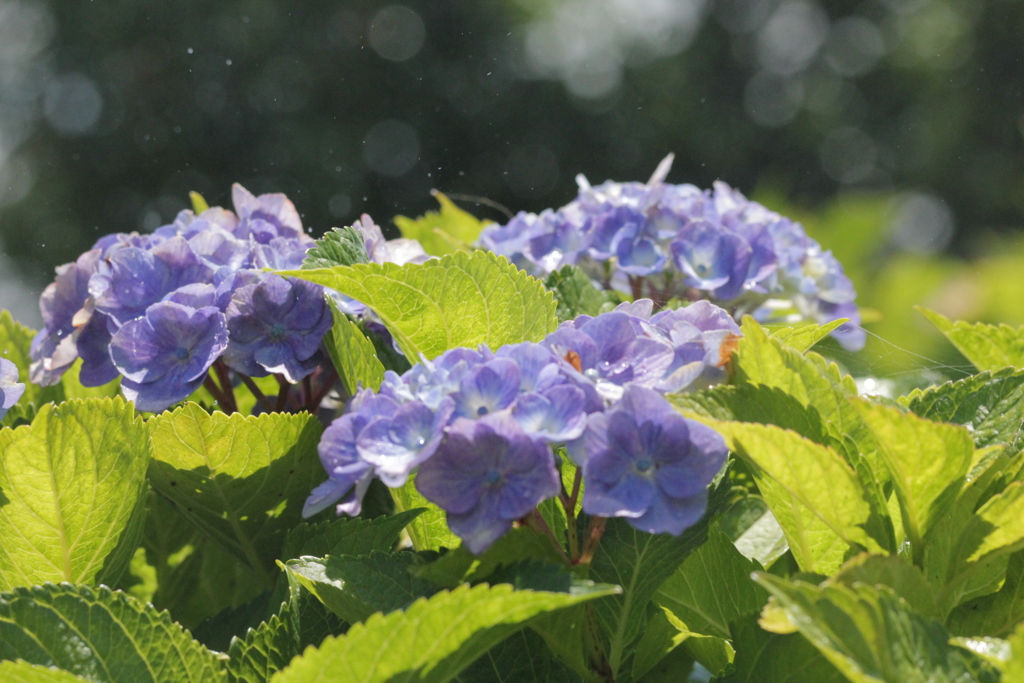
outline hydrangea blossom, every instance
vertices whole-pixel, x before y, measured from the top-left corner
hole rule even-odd
[[[446,510],[450,527],[473,553],[480,553],[545,499],[557,495],[560,489],[553,446],[564,443],[582,470],[590,500],[613,500],[622,487],[612,478],[611,459],[630,458],[656,474],[626,482],[625,503],[594,503],[587,514],[626,517],[645,531],[678,533],[695,522],[706,505],[701,493],[722,464],[725,443],[711,431],[678,415],[661,394],[705,387],[726,377],[723,367],[735,349],[740,330],[727,312],[705,301],[654,315],[651,300],[638,300],[596,317],[581,316],[564,324],[540,343],[520,343],[497,350],[455,348],[432,360],[424,359],[401,376],[388,371],[378,393],[363,391],[325,433],[319,452],[329,479],[308,498],[306,516],[337,503],[338,513],[355,511],[373,475],[391,487],[402,486],[415,472],[415,485],[424,496]],[[630,428],[643,437],[635,443],[621,440]]]
[[[258,377],[273,373],[294,384],[310,376],[324,361],[320,343],[334,321],[320,286],[267,273],[263,269],[299,269],[314,240],[306,235],[296,208],[283,194],[254,195],[236,183],[232,192],[234,211],[215,206],[198,214],[182,210],[173,221],[149,234],[117,234],[105,236],[74,262],[58,267],[56,280],[45,289],[39,303],[45,324],[32,343],[30,380],[51,386],[81,357],[80,381],[87,386],[99,386],[121,376],[124,393],[144,410],[159,411],[188,396],[205,378],[215,362],[222,383],[229,367],[239,376]],[[380,228],[365,214],[356,225],[374,262],[420,262],[428,258],[416,240],[384,240]],[[361,304],[347,300],[349,313],[370,315]],[[190,349],[184,366],[171,361],[181,349]]]
[[[16,404],[23,394],[25,390],[25,384],[19,382],[19,374],[17,366],[11,361],[4,358],[0,358],[0,419],[3,419],[9,410]]]
[[[749,313],[762,322],[796,323],[805,320],[823,323],[842,318],[850,320],[832,333],[843,346],[854,351],[865,344],[853,286],[835,257],[807,235],[802,226],[750,200],[723,182],[716,182],[711,190],[702,190],[692,185],[673,185],[663,182],[673,160],[670,154],[647,183],[607,183],[594,187],[582,175],[577,177],[580,190],[576,200],[555,211],[549,209],[540,214],[519,213],[506,224],[488,226],[481,234],[478,245],[507,257],[512,263],[540,278],[566,265],[579,265],[602,287],[617,289],[638,299],[645,292],[660,302],[706,299],[726,308],[737,317]]]

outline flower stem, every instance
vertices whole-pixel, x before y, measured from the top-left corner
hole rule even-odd
[[[629,276],[629,282],[634,302],[635,301],[643,298],[643,278],[636,276]]]
[[[226,412],[233,413],[238,412],[237,403],[235,398],[228,367],[220,360],[218,360],[214,363],[213,367],[217,375],[222,393],[227,402],[225,406]]]
[[[533,530],[549,537],[557,550],[566,563],[571,565],[572,563],[561,544],[550,527],[537,508],[534,508],[522,521]]]
[[[273,405],[269,399],[249,376],[241,374],[238,375],[257,399],[257,400],[266,412],[273,412]]]
[[[336,372],[332,365],[322,372],[325,376],[319,388],[310,400],[306,409],[310,412],[315,412],[323,400],[334,385],[338,377]]]
[[[279,384],[280,390],[278,394],[275,408],[275,412],[284,412],[287,406],[290,388],[291,386],[284,377],[279,374],[274,374]]]
[[[606,526],[607,518],[601,517],[591,517],[588,526],[582,554],[576,564],[590,564],[596,551]]]
[[[573,564],[579,560],[579,549],[576,520],[576,506],[582,478],[582,472],[580,468],[576,468],[574,475],[572,490],[571,494],[567,493],[563,484],[560,496],[560,500],[565,511],[567,523],[567,533],[569,548],[569,554]]]
[[[218,404],[227,412],[228,405],[223,393],[221,391],[214,380],[211,374],[208,373],[203,381],[203,385],[210,393]]]

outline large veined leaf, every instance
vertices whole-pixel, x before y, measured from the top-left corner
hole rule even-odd
[[[387,553],[376,551],[368,555],[358,557],[345,555],[331,556],[321,559],[305,557],[289,561],[286,566],[300,584],[319,599],[338,616],[351,623],[362,621],[375,612],[387,613],[407,606],[418,598],[435,594],[439,588],[429,581],[415,576],[412,571],[421,561],[411,552]]]
[[[617,672],[624,662],[629,648],[638,637],[645,619],[648,604],[657,589],[706,538],[709,514],[703,520],[677,537],[666,534],[650,534],[636,530],[621,518],[609,519],[598,549],[591,564],[590,577],[596,581],[622,586],[622,594],[594,603],[593,607],[607,643],[608,662],[613,672]]]
[[[467,248],[475,242],[487,223],[458,207],[447,196],[435,190],[431,192],[440,204],[440,212],[428,212],[417,220],[402,216],[397,216],[392,219],[405,238],[418,240],[428,254],[440,256]]]
[[[358,517],[344,517],[317,523],[304,522],[289,532],[282,554],[282,559],[286,560],[304,556],[323,557],[327,555],[367,555],[374,551],[390,551],[398,540],[404,528],[425,511],[422,509],[415,509],[370,519]]]
[[[0,594],[0,659],[22,659],[33,664],[57,667],[92,680],[113,683],[165,682],[169,683],[223,681],[220,665],[213,654],[194,640],[164,612],[159,611],[120,592],[112,592],[104,587],[94,589],[84,586],[47,584]]]
[[[874,434],[881,455],[890,473],[900,505],[904,530],[911,543],[915,557],[920,559],[924,550],[922,540],[938,517],[946,512],[947,507],[956,497],[964,482],[974,454],[974,444],[967,430],[963,427],[933,422],[896,409],[864,401],[856,401],[855,405]]]
[[[350,395],[354,396],[360,387],[376,391],[383,381],[385,369],[378,358],[373,344],[363,333],[344,313],[339,310],[332,300],[327,299],[335,319],[329,337],[325,339],[325,345],[342,382]]]
[[[389,489],[397,511],[421,510],[421,513],[406,527],[415,550],[437,550],[441,548],[454,548],[460,545],[460,539],[452,533],[448,526],[445,511],[423,497],[415,487],[415,475],[413,475],[401,487]]]
[[[732,628],[732,642],[737,646],[733,673],[716,680],[716,683],[819,683],[849,683],[847,679],[800,634],[781,635],[769,632],[759,627],[756,617],[752,616],[737,621]]]
[[[733,422],[721,422],[704,418],[704,422],[724,436],[734,452],[753,466],[753,472],[762,495],[785,532],[795,559],[803,570],[827,574],[837,569],[849,545],[856,544],[872,550],[880,550],[880,546],[863,529],[871,513],[861,482],[846,462],[832,449],[813,443],[794,432],[769,425]]]
[[[922,307],[917,307],[920,312],[947,337],[960,352],[980,371],[994,371],[1007,367],[1024,368],[1024,329],[1011,327],[1005,324],[993,325],[960,321],[953,322],[940,314]]]
[[[281,274],[305,279],[340,292],[369,306],[382,320],[410,360],[416,360],[421,353],[430,359],[454,347],[476,347],[482,343],[496,349],[506,344],[539,340],[556,328],[555,301],[541,283],[493,253],[479,251],[474,253],[459,252],[421,264],[366,264],[326,269],[286,271]]]
[[[560,321],[570,320],[582,314],[593,316],[598,315],[607,300],[600,290],[595,287],[586,273],[578,267],[566,265],[559,270],[551,273],[544,282],[545,286],[554,293],[557,304],[556,314]]]
[[[0,589],[62,581],[82,583],[116,582],[138,547],[145,510],[146,472],[151,450],[142,418],[135,418],[132,406],[120,399],[88,399],[43,406],[31,426],[0,430]]]
[[[318,648],[310,648],[274,677],[274,683],[313,683],[332,680],[357,681],[363,683],[417,681],[443,682],[452,680],[480,656],[520,628],[533,617],[613,594],[615,587],[600,586],[563,593],[535,591],[515,591],[508,585],[466,587],[417,601],[406,610],[373,616],[365,622],[355,625],[343,636],[328,639]]]
[[[806,352],[836,329],[849,320],[845,319],[837,319],[824,324],[809,324],[793,327],[785,327],[772,331],[771,337],[800,352]]]
[[[290,613],[290,607],[286,603],[280,615],[276,614],[256,628],[248,630],[242,638],[237,637],[232,640],[228,651],[229,659],[226,665],[228,683],[267,683],[275,673],[285,668],[292,659],[299,654],[299,640]]]
[[[729,538],[715,526],[711,526],[707,541],[697,548],[658,589],[654,597],[655,602],[681,620],[691,632],[723,638],[730,638],[730,623],[745,615],[759,611],[767,599],[767,593],[750,579],[751,572],[762,569],[759,564],[741,556]]]
[[[858,583],[851,587],[836,584],[819,586],[799,581],[790,581],[764,573],[757,573],[754,578],[771,593],[796,627],[829,661],[854,683],[901,682],[933,683],[978,681],[994,683],[1000,679],[998,673],[975,655],[949,643],[949,633],[937,622],[931,621],[910,610],[889,590]]]
[[[921,390],[915,390],[905,397],[900,397],[899,402],[916,414],[927,419],[967,426],[977,448],[1000,444],[1005,445],[1010,455],[1020,452],[1022,445],[1022,430],[1024,426],[1024,373],[1009,368],[993,372],[985,372],[959,380]]]
[[[245,417],[239,414],[207,413],[196,404],[189,403],[174,411],[154,417],[149,423],[155,458],[148,474],[154,489],[177,505],[178,512],[205,534],[265,576],[267,584],[287,531],[300,522],[302,505],[309,492],[325,477],[316,450],[322,428],[312,414],[264,414],[257,417]]]
[[[330,230],[317,240],[315,246],[307,251],[302,266],[307,269],[320,268],[327,268],[335,266],[346,266],[369,261],[363,237],[354,227],[343,227]]]
[[[10,683],[81,683],[89,679],[84,678],[63,670],[29,663],[22,660],[16,661],[0,661],[0,680]]]
[[[1010,558],[1006,572],[1005,581],[998,591],[963,603],[950,614],[947,625],[952,634],[963,636],[1004,636],[1012,632],[1017,623],[1024,621],[1024,551],[1019,551]]]
[[[541,681],[547,683],[583,683],[583,678],[556,658],[540,636],[529,629],[523,629],[500,642],[489,650],[469,667],[452,680],[458,683],[516,683],[532,681]]]

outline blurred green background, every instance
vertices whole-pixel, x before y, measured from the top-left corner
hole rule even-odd
[[[416,0],[388,1],[159,0],[0,0],[0,304],[28,324],[39,324],[36,298],[57,265],[73,259],[103,233],[155,229],[186,207],[188,190],[199,190],[212,204],[229,203],[229,185],[237,180],[255,192],[284,191],[294,200],[314,235],[370,212],[388,230],[395,214],[417,215],[434,205],[428,190],[487,198],[514,211],[562,205],[574,197],[578,172],[592,181],[646,179],[666,152],[677,153],[670,180],[706,186],[720,178],[798,219],[844,263],[859,288],[861,304],[877,313],[868,350],[846,361],[857,374],[909,376],[921,369],[955,375],[961,362],[911,307],[920,303],[952,317],[1023,323],[1024,209],[1024,0]],[[463,201],[463,207],[497,221],[503,214],[490,206]]]

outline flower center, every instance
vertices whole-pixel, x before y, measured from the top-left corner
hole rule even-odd
[[[502,476],[500,472],[494,469],[490,469],[487,473],[485,477],[486,483],[490,486],[494,486],[498,484],[502,481]]]
[[[188,349],[182,347],[175,350],[174,354],[176,358],[180,361],[184,361],[188,359],[190,354]]]
[[[487,414],[488,414],[489,410],[487,406],[480,406],[477,410],[477,415],[482,417],[483,416]]]
[[[286,333],[286,329],[284,325],[279,323],[273,325],[270,331],[270,336],[275,339],[280,339],[284,337]]]
[[[642,457],[635,462],[635,467],[638,472],[642,473],[646,473],[652,468],[653,464],[649,458],[645,457]]]

